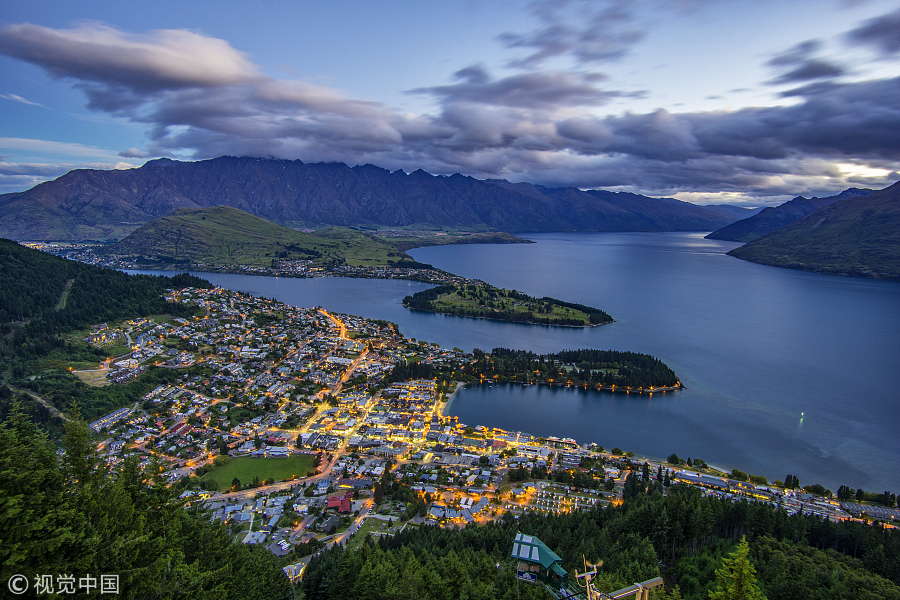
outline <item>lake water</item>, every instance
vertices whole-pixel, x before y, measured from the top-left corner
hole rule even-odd
[[[619,233],[611,234],[528,234],[537,244],[444,246],[411,250],[415,259],[463,276],[482,279],[494,285],[596,306],[610,313],[617,322],[591,329],[556,328],[492,322],[408,311],[399,304],[404,296],[430,286],[413,282],[333,278],[293,279],[198,273],[218,285],[303,306],[321,305],[331,310],[397,322],[404,335],[462,349],[505,347],[545,352],[581,348],[629,350],[657,355],[675,371],[687,389],[653,396],[554,388],[504,385],[465,388],[456,396],[450,411],[466,424],[494,426],[542,435],[564,436],[661,458],[674,452],[683,457],[699,457],[715,465],[781,479],[788,473],[798,475],[802,485],[818,482],[834,490],[840,483],[877,492],[900,489],[900,395],[894,382],[900,370],[900,287],[898,283],[808,273],[753,264],[724,255],[735,243],[704,239],[699,233]]]

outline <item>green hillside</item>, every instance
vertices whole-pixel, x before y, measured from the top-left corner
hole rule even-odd
[[[321,265],[345,264],[353,266],[386,266],[393,263],[414,263],[413,259],[399,249],[391,242],[349,229],[338,227],[331,227],[312,233],[305,233],[281,226],[238,209],[223,206],[201,209],[181,208],[169,215],[146,224],[123,240],[104,249],[103,253],[129,257],[139,257],[138,261],[149,265],[172,264],[182,266],[247,266],[270,267],[276,261],[309,260]]]
[[[825,273],[900,280],[900,182],[870,195],[844,199],[817,211],[777,231],[729,252],[732,256],[757,263]]]
[[[168,304],[163,297],[166,289],[190,286],[209,287],[209,282],[184,274],[168,277],[129,275],[120,271],[98,267],[68,260],[22,246],[10,240],[0,239],[0,323],[21,322],[32,336],[29,346],[36,345],[35,336],[53,335],[102,321],[176,311],[180,308]]]
[[[165,369],[152,370],[140,379],[124,385],[99,388],[87,386],[67,369],[74,362],[97,363],[110,356],[105,348],[91,347],[72,333],[98,323],[165,313],[185,317],[193,314],[192,307],[166,302],[165,289],[211,286],[208,282],[187,274],[170,277],[135,275],[71,261],[28,248],[11,241],[0,239],[0,419],[11,411],[13,400],[8,390],[27,390],[29,394],[19,394],[17,398],[31,418],[47,431],[59,435],[61,424],[58,412],[68,413],[76,402],[82,414],[90,420],[120,407],[135,403],[148,391],[165,380],[175,379],[176,373]]]

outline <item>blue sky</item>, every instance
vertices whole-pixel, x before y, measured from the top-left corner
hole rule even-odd
[[[225,154],[330,161],[519,181],[629,191],[705,203],[774,204],[797,195],[826,195],[852,186],[882,188],[900,178],[900,3],[874,0],[598,0],[414,2],[158,1],[142,6],[96,0],[85,7],[72,2],[12,0],[0,12],[0,192],[20,191],[74,168],[129,168],[161,156],[196,160]]]

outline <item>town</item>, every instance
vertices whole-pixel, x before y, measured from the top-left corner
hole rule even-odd
[[[304,309],[223,289],[187,289],[169,292],[168,300],[195,308],[193,319],[161,317],[97,324],[82,340],[96,347],[107,347],[119,354],[93,369],[74,373],[94,385],[115,385],[134,379],[153,365],[178,373],[174,383],[157,386],[135,405],[115,411],[89,424],[99,437],[98,448],[110,468],[115,469],[130,455],[161,470],[187,503],[200,504],[244,543],[263,545],[281,557],[295,552],[299,560],[284,568],[288,578],[297,578],[314,551],[331,544],[357,545],[366,535],[392,535],[405,528],[431,524],[456,528],[528,512],[561,513],[621,503],[636,486],[656,486],[661,492],[676,483],[702,487],[703,494],[770,503],[791,513],[816,514],[836,521],[862,517],[892,523],[899,511],[845,502],[739,472],[724,473],[697,459],[648,460],[625,451],[553,437],[541,438],[479,424],[466,425],[446,412],[460,381],[453,376],[475,357],[463,351],[403,337],[392,323],[330,313],[321,307]],[[397,365],[432,365],[449,378],[394,380]]]
[[[343,264],[323,265],[311,260],[273,260],[271,266],[231,265],[210,264],[202,263],[170,265],[181,270],[194,270],[208,272],[266,276],[305,278],[316,277],[346,277],[376,279],[404,279],[437,284],[474,285],[487,285],[483,281],[459,276],[434,268],[412,267],[387,265],[383,266],[363,266]],[[63,244],[47,242],[24,243],[28,247],[87,264],[109,268],[124,270],[156,269],[161,267],[140,263],[128,258],[116,255],[102,255],[95,252],[102,244]]]

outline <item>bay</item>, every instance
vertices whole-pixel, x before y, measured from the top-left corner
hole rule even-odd
[[[724,255],[738,244],[704,239],[700,233],[616,233],[612,234],[526,234],[537,244],[440,246],[409,251],[417,260],[460,275],[539,296],[545,295],[602,308],[617,322],[589,329],[559,328],[495,322],[409,311],[401,306],[402,297],[430,286],[409,281],[332,278],[299,279],[196,273],[218,285],[303,306],[321,305],[330,310],[397,322],[404,335],[451,347],[491,349],[498,346],[544,352],[581,348],[629,350],[656,355],[674,369],[687,389],[652,396],[530,386],[467,387],[455,396],[450,412],[469,425],[481,424],[620,447],[653,458],[698,456],[715,465],[781,479],[788,473],[799,476],[802,484],[821,483],[834,491],[840,483],[877,492],[900,489],[900,410],[894,380],[900,369],[900,283],[815,274],[753,264]]]

